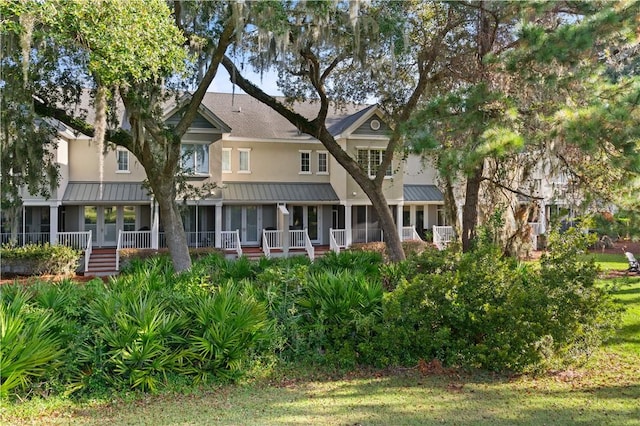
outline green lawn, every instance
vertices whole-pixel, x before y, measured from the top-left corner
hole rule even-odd
[[[500,377],[487,374],[446,371],[435,374],[423,374],[417,369],[330,378],[319,376],[302,378],[300,374],[279,372],[275,378],[254,380],[237,385],[200,389],[189,395],[169,394],[139,398],[117,396],[108,401],[96,401],[79,405],[66,401],[56,400],[46,403],[37,399],[21,404],[7,403],[1,408],[0,422],[4,424],[54,424],[119,425],[123,424],[174,425],[304,425],[308,424],[365,425],[418,425],[441,424],[472,425],[484,424],[499,425],[565,425],[585,424],[640,425],[640,277],[624,277],[605,281],[612,285],[615,296],[625,308],[624,321],[616,336],[596,353],[586,366],[541,377]]]

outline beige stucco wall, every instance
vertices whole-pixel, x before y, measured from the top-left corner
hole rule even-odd
[[[392,204],[402,200],[403,196],[403,179],[404,165],[395,158],[392,163],[393,177],[384,179],[383,186],[383,192],[387,200]],[[355,159],[357,159],[357,149],[385,149],[388,143],[387,139],[358,139],[347,139],[346,146],[347,153]],[[346,177],[346,192],[343,198],[358,204],[362,203],[369,204],[368,197],[351,177]]]
[[[423,160],[420,156],[412,154],[408,156],[404,163],[404,177],[403,175],[404,184],[426,184],[437,185],[437,172],[431,161],[427,159]]]
[[[235,182],[297,182],[306,183],[329,182],[330,178],[328,174],[319,174],[317,160],[319,151],[326,151],[320,142],[302,142],[254,141],[236,140],[232,139],[223,141],[223,148],[231,148],[231,172],[222,172],[222,181]],[[250,173],[239,172],[239,152],[246,149],[250,149]],[[311,151],[311,173],[300,173],[300,151]],[[333,173],[335,166],[330,160],[329,173]]]
[[[95,182],[100,180],[100,158],[104,158],[103,167],[103,176],[102,180],[105,182],[136,182],[144,180],[146,176],[144,170],[132,153],[129,153],[129,172],[117,172],[116,154],[115,149],[111,148],[105,153],[101,153],[97,144],[90,140],[74,140],[69,143],[69,181],[80,181]]]

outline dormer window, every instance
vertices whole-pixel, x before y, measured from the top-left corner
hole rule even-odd
[[[182,168],[185,173],[192,175],[208,175],[209,171],[209,146],[205,144],[189,143],[185,143],[181,145],[182,158],[181,156],[182,164]]]

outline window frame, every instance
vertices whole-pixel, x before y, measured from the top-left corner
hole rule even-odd
[[[251,148],[238,148],[238,173],[246,174],[250,174],[251,172],[250,159],[251,155]],[[246,169],[242,169],[242,161],[243,155],[246,155]]]
[[[370,178],[374,178],[378,168],[382,161],[386,152],[386,148],[357,147],[356,146],[357,153],[356,160],[361,167],[367,172]],[[393,176],[393,161],[385,172],[384,179],[391,179]],[[366,152],[366,158],[360,153],[363,153]],[[377,159],[377,164],[373,163]]]
[[[210,176],[210,155],[209,150],[210,144],[205,143],[191,142],[182,142],[181,145],[181,156],[180,165],[183,172],[189,176]],[[193,147],[191,153],[193,160],[193,169],[186,169],[184,164],[185,154],[185,146]],[[201,147],[205,147],[207,152],[206,157],[206,161],[204,162],[200,159],[198,154]],[[206,165],[206,170],[202,171],[199,170],[201,164]]]
[[[221,161],[221,169],[222,173],[232,173],[232,148],[222,148]],[[229,166],[225,168],[225,156],[228,156],[227,162],[226,166]]]
[[[321,175],[329,175],[329,155],[328,151],[317,151],[317,170],[316,174]],[[325,169],[321,170],[320,164],[321,164],[320,160],[321,156],[324,156],[325,160],[324,161]]]
[[[128,150],[127,149],[118,147],[117,149],[116,147],[116,173],[131,173],[130,166],[130,154]],[[126,168],[121,170],[120,165],[121,167],[120,156],[121,154],[126,154]]]
[[[299,150],[299,174],[303,174],[305,175],[312,174],[311,167],[311,150]],[[307,169],[308,170],[304,170],[304,168],[305,164]],[[306,157],[306,165],[305,163],[305,155]]]

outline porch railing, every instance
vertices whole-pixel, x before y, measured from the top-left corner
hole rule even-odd
[[[305,243],[306,243],[305,239],[306,231],[304,230],[289,230],[290,240],[290,248],[295,249],[301,249],[305,248]]]
[[[341,249],[345,249],[347,247],[346,234],[346,229],[334,229],[330,228],[329,232],[330,244],[330,250],[340,254]]]
[[[242,249],[241,247],[239,230],[235,230],[233,231],[221,231],[221,248],[226,251],[227,250],[235,250],[238,257],[242,256]]]
[[[188,247],[194,248],[209,247],[215,247],[215,231],[201,231],[199,232],[185,232]],[[166,248],[167,246],[165,232],[159,232],[158,237],[158,241],[159,247]],[[222,231],[225,232],[235,232],[233,231]]]
[[[433,226],[433,241],[436,246],[439,250],[444,250],[448,244],[455,238],[453,227],[449,226]]]
[[[283,235],[282,231],[278,230],[271,230],[263,229],[262,242],[262,249],[265,255],[265,257],[270,258],[271,254],[271,250],[276,249],[282,249],[283,247],[282,237]]]
[[[377,227],[357,227],[352,229],[352,242],[357,243],[379,242],[384,240],[382,230]]]
[[[92,230],[87,231],[73,232],[58,232],[57,237],[56,244],[67,246],[75,249],[84,251],[84,267],[85,272],[88,270],[89,260],[92,250]]]
[[[18,246],[22,246],[28,244],[45,244],[50,242],[50,232],[30,232],[28,233],[18,233],[13,236],[14,237],[13,242]],[[12,242],[12,234],[10,233],[0,233],[0,244],[8,244]]]
[[[401,241],[421,240],[420,236],[417,232],[414,225],[411,226],[406,226],[402,228]]]
[[[315,250],[308,234],[308,230],[306,228],[304,231],[304,236],[305,248],[308,256],[311,261],[313,261],[315,257]]]

